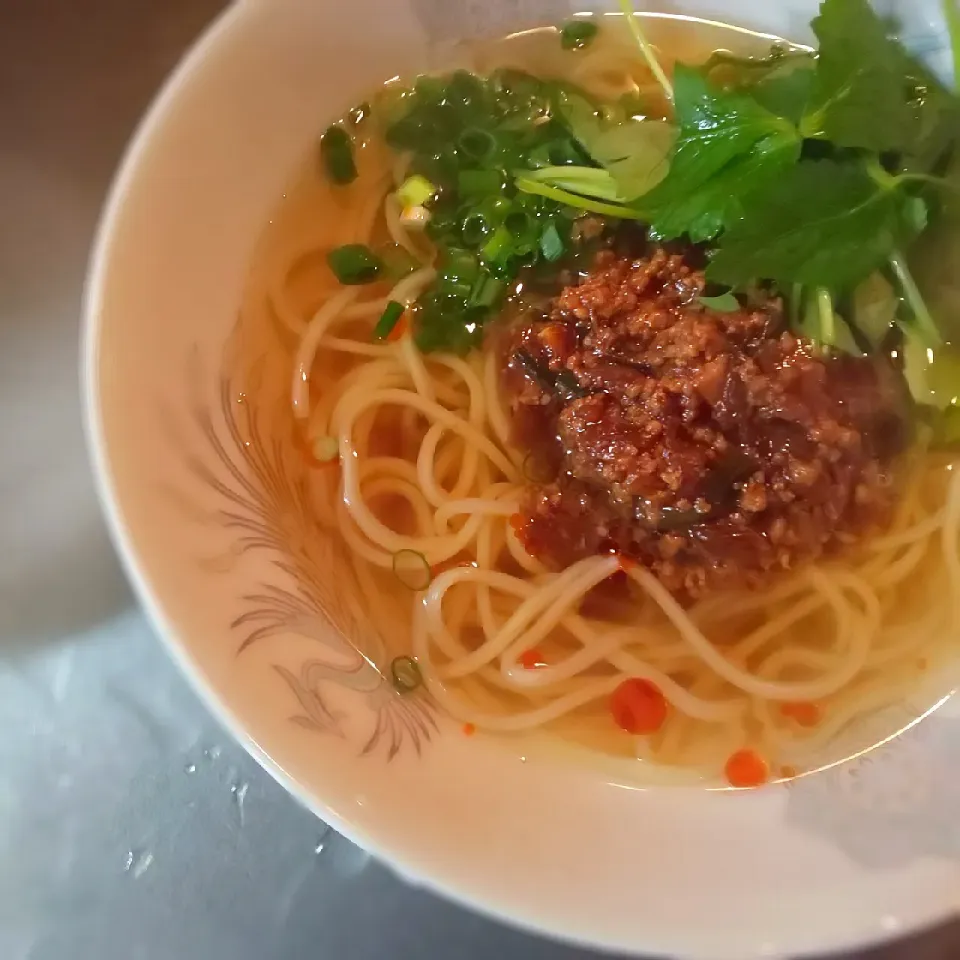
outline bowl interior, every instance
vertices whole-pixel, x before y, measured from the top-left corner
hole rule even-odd
[[[893,749],[867,757],[868,794],[850,785],[864,779],[862,763],[749,796],[643,788],[598,763],[571,763],[521,741],[469,737],[420,699],[398,702],[381,676],[356,657],[384,640],[365,631],[331,539],[302,536],[297,482],[265,425],[237,399],[231,384],[233,338],[254,246],[293,173],[323,125],[388,76],[416,71],[449,55],[452,40],[562,19],[570,10],[564,3],[522,2],[454,5],[440,2],[318,4],[273,0],[238,4],[220,21],[168,85],[130,151],[106,214],[90,280],[86,363],[90,438],[113,530],[142,600],[182,666],[223,721],[280,781],[346,835],[387,859],[407,876],[517,923],[610,948],[704,958],[799,953],[856,944],[943,916],[955,906],[956,862],[929,859],[928,829],[948,816],[952,793],[933,772],[960,740],[949,705]],[[813,3],[768,4],[716,1],[668,6],[803,40]],[[915,718],[920,705],[907,704],[861,735],[875,742]],[[891,818],[906,783],[924,783],[924,799]],[[890,849],[891,824],[912,839],[878,861],[861,850]]]

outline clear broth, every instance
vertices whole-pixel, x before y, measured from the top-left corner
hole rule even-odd
[[[312,550],[311,543],[335,535],[322,517],[337,497],[336,471],[320,467],[297,453],[297,427],[288,399],[297,341],[282,315],[309,318],[337,286],[324,260],[327,250],[362,236],[365,224],[375,221],[373,243],[389,241],[378,207],[394,161],[372,130],[362,129],[357,149],[358,179],[349,187],[332,187],[322,174],[314,149],[286,192],[256,247],[241,315],[226,364],[236,391],[246,395],[267,435],[277,438],[287,451],[286,468],[311,489],[313,507],[304,515],[283,516],[283,528],[297,549]],[[893,680],[881,701],[864,719],[858,716],[805,760],[773,768],[783,778],[839,761],[886,739],[916,719],[952,688],[952,677],[941,669],[952,653],[950,638],[929,638],[917,647],[912,667]],[[691,771],[669,771],[644,761],[635,741],[613,726],[605,703],[596,703],[550,725],[550,735],[522,736],[521,752],[575,752],[581,762],[586,756],[627,782],[698,779],[713,757],[738,745],[703,739],[703,766],[694,761]],[[578,80],[581,53],[562,50],[554,27],[516,33],[500,41],[463,45],[444,69],[461,66],[482,74],[503,66],[520,68],[537,75]],[[648,17],[645,25],[667,67],[675,60],[699,63],[719,48],[743,55],[763,55],[776,39],[718,24],[680,18]],[[366,572],[383,602],[373,613],[387,649],[362,652],[376,657],[384,671],[390,658],[411,651],[411,594],[391,573],[372,567]],[[650,84],[621,18],[603,17],[599,34],[589,49],[611,63],[609,75],[590,78],[609,85],[612,94],[623,81],[625,64],[636,68],[636,84]],[[379,419],[371,449],[381,455],[411,455],[423,433],[401,417]],[[361,361],[339,353],[320,351],[310,380],[321,397],[324,383],[345,376]],[[378,517],[401,533],[410,524],[403,508],[386,498],[377,506]],[[726,626],[732,637],[749,627],[754,621],[747,615]],[[911,582],[920,584],[938,563],[930,557]],[[359,339],[370,338],[370,324],[362,321],[353,332]],[[382,296],[387,288],[377,284],[368,294]],[[351,336],[350,328],[338,328],[338,336]],[[696,738],[696,727],[684,734]]]

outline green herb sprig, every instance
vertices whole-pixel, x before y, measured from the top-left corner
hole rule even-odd
[[[630,98],[603,104],[572,85],[506,69],[483,79],[461,70],[445,77],[426,76],[364,110],[380,122],[389,145],[411,157],[401,201],[426,213],[426,232],[438,249],[437,278],[414,306],[413,329],[420,349],[465,351],[480,342],[483,330],[527,270],[548,270],[578,249],[577,219],[585,214],[646,223],[653,240],[685,239],[704,245],[710,286],[729,292],[701,300],[704,309],[733,310],[758,283],[783,295],[796,331],[831,351],[858,353],[897,347],[916,402],[933,407],[954,403],[953,374],[960,366],[948,344],[958,339],[939,304],[931,305],[919,254],[948,222],[956,233],[960,216],[952,211],[960,192],[942,189],[953,178],[960,128],[960,98],[906,50],[866,0],[824,0],[812,25],[819,49],[776,47],[765,57],[745,58],[719,52],[698,67],[678,63],[668,77],[628,0],[620,0],[628,27],[662,91],[659,104]],[[344,283],[364,282],[392,273],[388,257],[353,253],[334,268]],[[339,126],[328,131],[325,157],[332,179],[345,182],[350,173]],[[594,22],[575,20],[560,30],[561,43],[573,50],[594,40]],[[960,18],[954,0],[943,0],[954,48],[960,58]],[[382,317],[378,335],[396,321],[393,310]]]

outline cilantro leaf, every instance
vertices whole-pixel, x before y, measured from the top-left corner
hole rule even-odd
[[[776,44],[771,47],[769,54],[764,57],[738,56],[727,50],[715,50],[701,67],[702,71],[711,81],[727,88],[735,88],[748,84],[757,83],[771,76],[778,74],[800,62],[812,63],[813,55],[809,50],[802,48],[795,48],[781,44]]]
[[[903,149],[902,166],[909,171],[925,173],[942,168],[944,159],[949,160],[955,146],[960,125],[960,103],[956,95],[943,86],[934,74],[923,64],[901,48],[900,52],[906,81],[911,91],[911,105],[914,115],[914,132],[910,143]]]
[[[779,176],[777,180],[753,194],[743,219],[728,228],[706,273],[709,280],[736,286],[757,278],[837,290],[851,289],[886,261],[901,240],[913,233],[910,221],[914,215],[914,198],[907,194],[898,178],[872,175],[859,164],[830,161],[804,161]]]
[[[816,72],[807,65],[773,73],[750,88],[750,93],[759,104],[770,112],[795,124],[800,123],[811,98],[816,80]]]
[[[877,152],[900,151],[909,146],[916,133],[917,118],[911,103],[910,83],[904,72],[905,55],[902,47],[888,35],[888,27],[865,0],[823,0],[820,13],[811,24],[820,43],[812,100],[800,127],[807,138],[825,139],[838,146],[864,149]]]
[[[714,52],[701,68],[701,72],[713,84],[725,90],[747,91],[755,101],[775,115],[799,124],[811,97],[815,76],[815,58],[809,50],[775,45],[767,57],[740,57],[723,50]]]
[[[788,136],[773,135],[755,144],[750,152],[732,161],[698,189],[685,194],[679,191],[666,202],[661,201],[659,208],[649,197],[642,198],[641,205],[645,210],[652,210],[651,235],[657,239],[672,239],[686,233],[695,243],[710,240],[743,217],[744,207],[755,191],[774,181],[798,161],[800,150],[799,140]]]
[[[674,74],[675,108],[680,131],[667,177],[642,199],[642,207],[650,213],[653,234],[668,240],[688,232],[694,240],[709,240],[739,216],[743,194],[785,170],[799,158],[800,138],[795,126],[766,109],[745,93],[715,88],[699,71],[678,64]]]
[[[701,296],[697,298],[699,303],[705,307],[720,313],[738,312],[741,308],[741,304],[731,290],[714,296]]]
[[[781,120],[759,105],[753,97],[737,91],[724,91],[711,85],[697,70],[678,63],[675,72],[675,109],[680,128],[680,135],[675,151],[669,180],[682,178],[684,187],[691,190],[704,183],[730,161],[748,152],[758,142],[773,134],[785,132],[794,133]],[[677,185],[665,183],[665,190]]]

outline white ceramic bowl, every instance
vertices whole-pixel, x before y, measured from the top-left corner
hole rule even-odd
[[[219,395],[224,343],[234,324],[252,248],[292,172],[324,124],[385,78],[423,64],[427,42],[560,20],[571,10],[562,2],[419,0],[251,0],[233,5],[181,65],[152,109],[127,155],[104,217],[90,275],[84,348],[89,439],[113,533],[143,603],[179,663],[226,726],[281,783],[345,835],[393,865],[402,875],[495,916],[542,932],[602,947],[704,960],[795,955],[863,944],[945,918],[960,905],[960,721],[950,703],[891,745],[827,772],[749,794],[628,787],[598,768],[525,753],[518,742],[462,736],[459,727],[428,708],[398,701],[376,675],[336,673],[349,663],[349,649],[323,613],[331,605],[331,583],[296,584],[277,549],[244,549],[243,532],[263,530],[276,503],[260,495],[257,454],[234,443]],[[796,37],[814,11],[811,1],[702,0],[670,7]],[[931,37],[923,5],[912,3],[910,28],[920,41]],[[269,638],[239,653],[243,641],[260,625]]]

